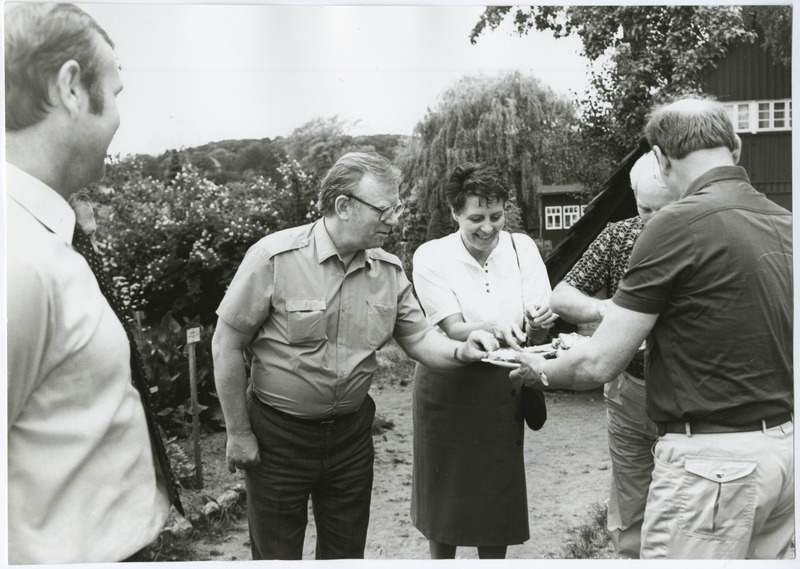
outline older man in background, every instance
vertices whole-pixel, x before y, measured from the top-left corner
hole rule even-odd
[[[400,171],[376,153],[349,153],[338,159],[321,184],[318,207],[324,216],[314,223],[274,233],[260,240],[248,251],[217,312],[219,319],[213,340],[215,378],[228,432],[227,457],[230,469],[244,468],[253,559],[301,559],[307,519],[308,501],[311,497],[317,531],[316,559],[363,558],[370,512],[374,454],[371,430],[376,407],[368,392],[377,366],[376,351],[392,338],[413,358],[433,368],[449,368],[480,359],[498,343],[490,333],[475,330],[464,344],[443,337],[428,324],[398,258],[380,249],[405,208],[399,200]],[[248,398],[244,351],[252,355],[252,390]]]
[[[782,558],[787,555],[794,535],[792,215],[752,188],[743,169],[735,165],[741,143],[722,104],[706,99],[686,98],[654,110],[644,132],[656,156],[663,181],[677,202],[660,211],[646,226],[634,246],[629,267],[594,336],[552,361],[528,353],[517,355],[523,365],[514,372],[530,386],[585,389],[611,381],[624,369],[646,337],[647,414],[658,426],[660,437],[653,450],[655,461],[642,530],[641,558],[701,558],[705,559]]]
[[[612,463],[612,476],[608,509],[607,525],[617,554],[623,558],[639,558],[641,528],[653,464],[651,449],[657,438],[656,425],[646,416],[645,401],[644,352],[639,350],[625,370],[605,386],[609,450]],[[627,268],[634,243],[646,224],[656,212],[672,202],[673,198],[660,179],[657,162],[652,151],[639,158],[632,167],[630,177],[639,215],[607,226],[553,292],[550,299],[550,308],[566,321],[593,329],[597,327]]]

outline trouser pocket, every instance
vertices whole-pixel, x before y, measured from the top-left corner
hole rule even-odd
[[[726,457],[686,456],[680,484],[679,494],[681,503],[679,517],[681,530],[688,535],[702,538],[724,540],[739,540],[752,528],[755,509],[756,495],[755,472],[756,460]]]

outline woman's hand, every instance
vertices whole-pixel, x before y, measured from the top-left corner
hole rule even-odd
[[[518,350],[523,350],[520,344],[524,344],[527,338],[525,333],[520,329],[519,325],[514,322],[499,322],[491,325],[490,331],[498,341],[502,342],[513,349]]]
[[[531,330],[546,329],[552,328],[555,322],[559,318],[558,314],[553,313],[548,305],[534,305],[525,309],[525,316],[527,324]]]

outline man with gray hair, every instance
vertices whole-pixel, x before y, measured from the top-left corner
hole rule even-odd
[[[594,336],[552,361],[529,354],[517,355],[523,365],[512,373],[534,388],[585,389],[611,381],[626,366],[646,337],[647,414],[657,425],[660,437],[653,450],[655,461],[642,530],[641,558],[699,558],[708,559],[783,558],[788,554],[794,531],[793,388],[792,347],[792,215],[753,189],[743,168],[735,166],[741,143],[722,104],[711,100],[688,97],[654,110],[644,132],[657,158],[661,177],[676,202],[665,208],[647,224],[635,244],[629,266]]]
[[[612,465],[612,478],[608,508],[607,525],[617,554],[623,558],[639,558],[641,528],[653,464],[651,449],[657,438],[656,426],[647,416],[645,408],[644,352],[638,351],[626,368],[612,381],[605,385],[609,449]],[[566,321],[579,325],[579,331],[596,330],[627,268],[634,243],[646,224],[656,212],[674,201],[660,178],[654,153],[650,151],[639,158],[631,168],[630,179],[639,215],[617,222],[608,224],[562,281],[554,289],[550,299],[550,308]]]
[[[314,223],[277,232],[260,240],[249,249],[218,309],[219,318],[212,344],[216,385],[226,422],[228,468],[245,470],[252,555],[254,559],[301,559],[306,526],[308,501],[311,496],[317,532],[316,559],[363,558],[368,524],[373,476],[372,425],[376,406],[368,393],[377,365],[376,352],[392,338],[413,358],[432,368],[449,368],[479,360],[499,345],[491,334],[476,330],[465,343],[452,341],[434,332],[421,310],[398,258],[380,249],[405,209],[399,198],[400,172],[386,159],[374,153],[349,153],[338,159],[321,184],[318,207],[323,217]],[[249,390],[244,352],[252,358]]]

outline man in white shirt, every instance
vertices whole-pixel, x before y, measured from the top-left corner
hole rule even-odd
[[[120,122],[115,99],[122,87],[111,40],[94,20],[76,6],[64,4],[19,4],[5,6],[6,147],[8,318],[8,561],[13,564],[91,562],[109,562],[129,559],[156,538],[169,513],[171,490],[155,460],[142,398],[132,383],[131,353],[125,330],[103,293],[86,259],[72,246],[76,217],[67,200],[77,191],[103,176],[106,150]]]

